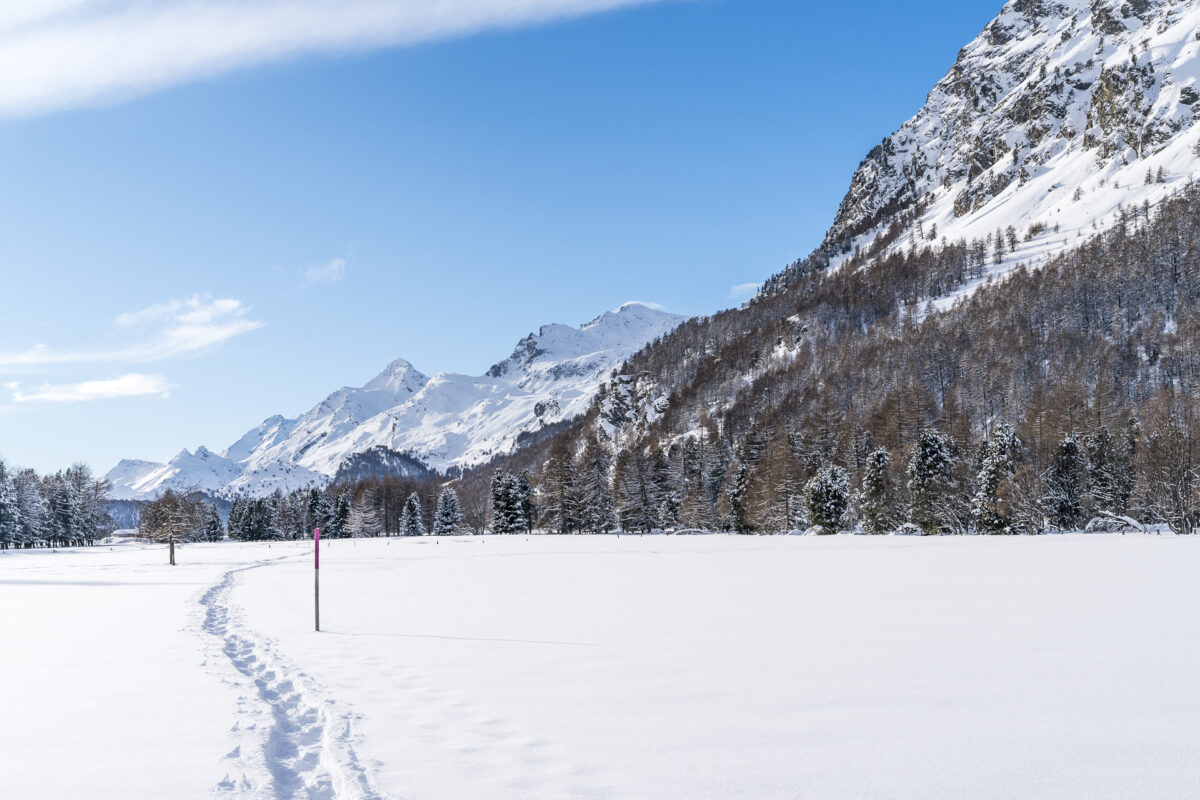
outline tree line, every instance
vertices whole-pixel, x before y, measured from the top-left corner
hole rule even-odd
[[[377,486],[377,478],[341,484],[324,489],[311,489],[259,498],[238,498],[234,500],[227,524],[227,537],[236,541],[292,540],[312,538],[314,530],[320,529],[322,538],[365,538],[396,535],[406,536],[451,535],[468,532],[457,494],[452,486],[442,486],[432,507],[427,507],[420,491],[409,491],[395,515],[388,513],[388,505]]]
[[[0,459],[0,550],[48,547],[91,545],[111,532],[114,526],[105,509],[108,487],[106,482],[94,478],[87,466],[77,465],[57,473],[40,476],[32,469],[12,470]]]
[[[840,527],[913,525],[924,531],[1037,531],[1163,523],[1180,532],[1194,531],[1199,517],[1194,443],[1200,432],[1200,191],[1194,183],[1153,209],[1147,206],[1119,208],[1114,227],[1079,241],[1044,266],[1020,266],[1002,281],[987,282],[947,309],[929,304],[978,275],[985,260],[1012,248],[1014,231],[999,231],[990,242],[938,243],[935,230],[915,231],[913,245],[895,253],[878,244],[831,271],[826,255],[799,262],[769,284],[769,289],[742,308],[689,321],[633,357],[606,383],[588,414],[551,439],[463,474],[457,485],[467,505],[494,501],[493,474],[528,474],[539,526],[554,530],[598,530],[606,525],[637,530],[675,526],[771,532],[831,521],[844,500]],[[598,453],[609,459],[607,482],[588,474]],[[916,452],[944,466],[909,474]],[[883,239],[895,241],[909,221],[901,215]],[[608,486],[609,499],[598,503],[596,489]],[[492,516],[512,517],[511,502]],[[1053,235],[1047,228],[1026,235]]]
[[[665,447],[623,449],[611,458],[601,442],[604,434],[590,433],[577,453],[566,439],[557,441],[539,471],[494,471],[491,482],[491,530],[497,533],[520,533],[538,530],[563,534],[699,529],[747,534],[860,532],[870,534],[1027,534],[1083,530],[1098,532],[1136,530],[1161,522],[1177,533],[1193,533],[1200,522],[1200,483],[1193,459],[1197,430],[1169,408],[1161,408],[1144,423],[1132,418],[1114,429],[1098,423],[1061,436],[1043,461],[1027,443],[1034,432],[1003,422],[966,446],[952,435],[932,429],[921,432],[911,446],[898,453],[860,441],[862,459],[829,460],[820,444],[795,431],[769,430],[756,426],[733,447],[714,425]]]

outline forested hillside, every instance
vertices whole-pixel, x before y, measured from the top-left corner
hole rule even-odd
[[[632,358],[606,386],[584,423],[496,467],[531,474],[540,524],[560,530],[682,528],[731,528],[746,532],[777,532],[819,524],[835,529],[855,525],[885,533],[907,522],[926,532],[1030,532],[1072,528],[1128,516],[1190,532],[1198,517],[1193,456],[1200,337],[1200,190],[1193,184],[1156,208],[1122,208],[1118,224],[1036,270],[1022,266],[1004,280],[985,284],[944,311],[929,311],[929,302],[958,288],[1013,246],[1009,241],[933,242],[874,260],[866,253],[835,270],[795,267],[746,307],[690,321]],[[462,493],[469,498],[491,490],[491,470],[463,477]]]

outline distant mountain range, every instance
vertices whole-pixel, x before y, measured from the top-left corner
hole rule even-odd
[[[409,474],[475,465],[512,450],[521,436],[582,414],[609,373],[643,347],[676,327],[686,318],[639,303],[628,303],[579,327],[551,324],[521,340],[508,358],[494,365],[483,377],[442,372],[430,378],[399,358],[362,387],[345,387],[334,392],[300,417],[271,416],[221,452],[201,446],[194,453],[184,449],[167,463],[124,459],[106,475],[113,499],[150,499],[169,489],[198,489],[217,496],[260,495],[328,484],[352,456],[347,468],[355,477],[372,468],[395,474]]]

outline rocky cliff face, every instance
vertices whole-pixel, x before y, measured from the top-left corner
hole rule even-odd
[[[898,212],[910,211],[926,235],[932,225],[939,236],[970,238],[1012,223],[1023,235],[1032,222],[1081,228],[1109,213],[1114,203],[1093,203],[1085,214],[1068,214],[1059,195],[1053,204],[1041,202],[1049,192],[1117,191],[1125,183],[1126,193],[1112,196],[1115,203],[1154,202],[1166,193],[1140,190],[1146,169],[1164,168],[1163,182],[1186,180],[1197,132],[1193,127],[1200,108],[1200,4],[1192,0],[1011,0],[975,40],[962,49],[947,75],[935,85],[921,111],[870,152],[857,170],[825,240],[822,251],[831,256],[869,245]]]

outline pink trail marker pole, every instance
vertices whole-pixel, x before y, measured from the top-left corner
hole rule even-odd
[[[320,632],[319,594],[319,527],[314,530],[314,597],[315,631]]]

